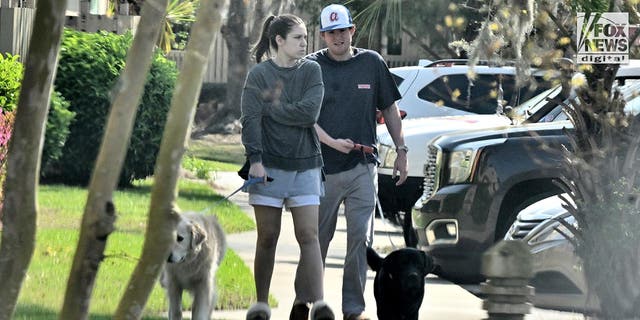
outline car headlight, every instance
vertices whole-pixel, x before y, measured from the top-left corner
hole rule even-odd
[[[449,167],[449,174],[448,183],[453,184],[465,182],[469,180],[471,176],[477,153],[477,149],[466,149],[462,150],[454,151],[450,154]]]
[[[393,169],[395,161],[397,157],[397,154],[394,148],[388,145],[380,144],[378,148],[379,155],[381,164],[380,163],[380,167]]]

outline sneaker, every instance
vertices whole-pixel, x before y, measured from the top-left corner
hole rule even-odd
[[[335,317],[333,312],[329,306],[323,301],[316,301],[313,305],[313,306],[310,312],[310,320],[335,320]]]
[[[266,303],[262,302],[257,302],[252,305],[249,309],[246,316],[246,320],[269,320],[271,315],[271,311],[269,306]]]
[[[308,320],[309,314],[309,308],[307,304],[305,303],[294,303],[290,313],[290,317],[289,320]]]
[[[344,320],[371,320],[371,318],[370,318],[363,313],[359,314],[350,314],[344,315]]]

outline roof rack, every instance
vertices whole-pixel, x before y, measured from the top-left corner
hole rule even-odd
[[[468,65],[470,61],[469,59],[444,59],[440,60],[436,60],[424,66],[425,67],[448,67],[458,65]],[[475,64],[478,66],[513,66],[515,63],[512,61],[506,61],[501,65],[499,65],[493,61],[484,60],[480,60]]]

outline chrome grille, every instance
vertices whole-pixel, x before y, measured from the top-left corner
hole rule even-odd
[[[439,188],[440,161],[442,154],[441,149],[434,145],[428,145],[428,151],[427,158],[424,167],[424,175],[425,175],[423,187],[424,187],[423,197],[423,201],[428,201]]]
[[[521,220],[519,217],[507,233],[507,239],[522,239],[527,236],[529,232],[545,220],[543,219]]]

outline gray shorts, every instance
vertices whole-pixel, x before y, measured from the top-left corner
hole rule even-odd
[[[285,198],[277,198],[255,194],[249,194],[249,205],[256,205],[274,207],[281,208],[284,206],[287,208],[294,208],[298,207],[314,205],[318,206],[320,202],[320,197],[317,195],[304,195],[296,196]]]
[[[288,207],[294,207],[319,204],[319,198],[324,195],[324,185],[320,168],[316,168],[302,171],[290,171],[266,167],[264,168],[269,177],[273,178],[273,181],[251,185],[248,189],[249,197],[249,203],[254,204],[280,207],[284,204]]]

